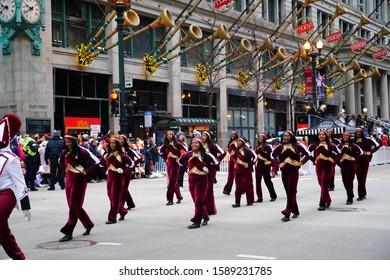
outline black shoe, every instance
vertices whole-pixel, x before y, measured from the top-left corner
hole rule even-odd
[[[223,194],[228,195],[230,195],[230,192],[227,191],[223,191]]]
[[[191,229],[200,228],[200,224],[194,223],[193,224],[186,227],[189,229]]]
[[[94,226],[93,224],[90,228],[86,229],[86,231],[81,235],[85,236],[89,235],[91,231]]]
[[[211,219],[208,217],[203,219],[202,226],[205,226],[209,223],[207,222]]]
[[[104,223],[108,225],[110,224],[114,224],[116,222],[109,220]]]
[[[179,198],[177,202],[175,203],[180,204],[183,199],[184,198]]]
[[[325,208],[329,208],[330,207],[331,203],[328,204],[327,202],[325,205]]]
[[[264,201],[262,199],[258,199],[254,202],[257,203],[262,203]]]
[[[125,209],[130,210],[134,208],[136,207],[134,206],[129,206]]]
[[[72,235],[69,235],[67,234],[58,241],[60,242],[64,242],[69,241],[73,239]]]
[[[283,222],[287,222],[290,221],[290,218],[287,216],[286,216],[281,219]]]
[[[235,208],[240,207],[240,204],[233,204],[232,207]]]
[[[50,188],[52,187],[46,189],[49,191],[54,191],[56,189],[54,188]]]
[[[271,198],[270,201],[273,202],[277,199],[275,198]]]
[[[298,218],[299,214],[296,214],[296,213],[292,215],[292,218]]]
[[[66,187],[61,187],[61,190],[64,190],[65,188]]]
[[[247,206],[252,206],[254,204],[252,203],[247,203]]]
[[[123,221],[124,220],[127,213],[123,215],[120,215],[120,218],[117,220]]]
[[[359,197],[358,196],[357,201],[361,201],[365,198],[362,197]]]
[[[347,200],[346,205],[350,205],[354,203],[352,201],[348,201]]]
[[[321,206],[316,209],[319,211],[325,211],[325,207],[323,206]]]
[[[36,188],[31,188],[28,190],[33,191],[38,191],[38,189]]]
[[[170,201],[166,203],[166,206],[170,206],[174,204],[172,203],[174,202]]]

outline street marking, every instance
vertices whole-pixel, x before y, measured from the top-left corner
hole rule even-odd
[[[237,255],[237,257],[246,258],[257,259],[270,260],[274,260],[278,258],[274,257],[260,256],[253,255],[249,255],[239,254],[241,255]]]
[[[122,243],[118,243],[106,242],[101,242],[96,244],[97,245],[104,245],[117,246],[124,245]]]

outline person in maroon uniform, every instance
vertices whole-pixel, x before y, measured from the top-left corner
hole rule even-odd
[[[236,185],[235,198],[235,204],[231,205],[234,208],[240,207],[241,196],[245,191],[247,203],[247,207],[253,205],[254,199],[254,190],[252,173],[253,171],[253,166],[257,158],[255,152],[249,147],[245,144],[247,141],[245,138],[241,137],[237,139],[237,150],[235,154],[235,181]]]
[[[214,196],[214,182],[216,178],[216,174],[219,169],[219,163],[218,165],[214,165],[210,168],[208,176],[208,183],[206,199],[206,208],[209,215],[215,215],[217,212]],[[215,157],[221,162],[227,153],[218,145],[212,141],[211,133],[207,131],[203,131],[201,136],[202,144],[206,151],[210,153]]]
[[[256,193],[258,199],[254,202],[263,202],[263,198],[261,182],[262,178],[263,178],[270,195],[271,199],[270,201],[275,201],[277,197],[271,177],[272,157],[271,158],[272,150],[272,146],[266,143],[267,138],[266,134],[262,133],[258,135],[258,144],[255,151],[257,155],[257,160],[255,169],[256,179]]]
[[[323,211],[331,205],[331,198],[329,193],[331,181],[332,169],[334,164],[336,163],[339,152],[337,146],[330,142],[330,140],[326,132],[327,131],[321,130],[317,137],[319,139],[308,147],[309,151],[313,153],[313,159],[316,169],[317,180],[320,186],[321,190],[320,199],[319,204],[318,211]]]
[[[358,183],[358,195],[357,202],[367,198],[366,197],[367,193],[366,188],[366,181],[370,162],[372,158],[372,154],[376,152],[380,147],[379,143],[373,139],[364,136],[364,132],[362,128],[357,128],[355,132],[353,140],[355,144],[357,144],[362,150],[364,155],[360,159],[356,161],[356,175]]]
[[[228,175],[227,182],[224,187],[223,192],[223,194],[230,195],[232,188],[234,180],[234,156],[237,149],[237,140],[239,136],[237,131],[233,131],[231,134],[230,139],[228,145],[229,160],[228,165]]]
[[[184,154],[187,150],[182,144],[178,142],[173,131],[168,131],[165,137],[164,144],[160,147],[159,152],[160,155],[166,163],[166,167],[168,179],[168,186],[166,196],[168,202],[165,204],[168,206],[173,205],[174,194],[176,194],[177,199],[177,203],[180,204],[183,198],[180,191],[179,186],[177,182],[180,169],[178,162],[178,160],[182,154]]]
[[[354,144],[349,132],[344,132],[342,135],[342,140],[338,147],[340,151],[338,163],[339,167],[340,166],[343,185],[344,185],[347,195],[347,199],[346,204],[350,206],[353,202],[354,195],[353,186],[356,170],[356,161],[363,156],[363,152],[358,145]]]
[[[125,202],[127,205],[127,210],[129,210],[133,208],[135,208],[135,204],[131,195],[129,191],[129,187],[132,176],[133,170],[142,160],[142,156],[137,152],[135,150],[131,149],[127,141],[127,137],[124,135],[120,135],[119,138],[120,144],[122,151],[126,154],[132,159],[133,163],[133,168],[131,168],[125,172],[124,173],[125,178],[124,185],[124,193],[122,199],[122,203],[125,207]]]
[[[301,166],[309,160],[309,154],[306,148],[302,144],[298,142],[293,132],[286,130],[283,135],[282,139],[282,143],[275,147],[272,155],[278,162],[281,170],[282,176],[282,180],[286,193],[287,197],[287,201],[286,208],[280,212],[285,216],[281,220],[285,222],[290,221],[290,214],[293,213],[292,218],[297,218],[300,213],[298,207],[296,196],[297,192],[297,187],[299,176],[299,170]]]
[[[21,127],[21,121],[16,115],[10,114],[6,114],[0,121],[0,246],[2,246],[6,254],[14,260],[24,260],[25,256],[16,241],[16,240],[9,227],[8,220],[14,208],[18,210],[22,210],[25,217],[29,222],[31,218],[30,205],[28,194],[28,191],[22,171],[19,157],[11,151],[10,143]]]
[[[123,201],[123,196],[126,192],[125,191],[125,173],[130,173],[133,166],[133,161],[127,154],[122,151],[119,138],[114,137],[110,139],[107,153],[103,157],[101,162],[107,171],[107,194],[109,198],[110,202],[110,210],[108,214],[108,220],[104,223],[109,224],[113,224],[117,222],[117,217],[118,213],[120,216],[119,220],[123,220],[128,212],[128,210],[124,208]]]
[[[329,189],[330,191],[334,191],[335,185],[334,183],[335,179],[335,169],[336,163],[332,163],[331,169],[332,167],[330,178],[330,182]],[[333,130],[330,128],[326,130],[326,133],[328,137],[330,142],[337,146],[341,143],[341,141],[333,136]]]
[[[206,226],[209,220],[209,216],[206,207],[207,184],[209,171],[213,165],[217,165],[219,162],[211,153],[207,153],[203,146],[200,138],[193,138],[191,144],[191,151],[187,152],[180,157],[179,162],[180,165],[186,167],[188,171],[188,176],[189,188],[195,207],[195,212],[194,217],[190,220],[194,223],[188,226],[189,229],[199,228],[203,218],[202,226]]]
[[[78,145],[77,132],[68,132],[64,137],[65,148],[61,153],[59,160],[61,168],[66,172],[65,190],[67,202],[69,207],[69,215],[67,223],[60,230],[65,236],[58,241],[63,242],[68,241],[73,239],[72,235],[78,219],[80,220],[86,230],[82,235],[89,235],[91,230],[94,226],[94,224],[86,212],[83,208],[83,204],[89,175],[98,167],[99,159],[86,149]]]

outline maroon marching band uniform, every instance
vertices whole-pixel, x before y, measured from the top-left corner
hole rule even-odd
[[[336,163],[332,163],[331,168],[332,168],[331,171],[332,171],[330,177],[330,191],[333,191],[335,187],[334,180],[335,182],[335,171]],[[332,133],[330,138],[330,141],[335,145],[337,146],[342,142],[338,139],[333,137]],[[329,138],[329,135],[328,136]]]
[[[337,145],[340,151],[338,163],[340,167],[341,171],[342,181],[346,191],[347,197],[347,205],[353,204],[354,193],[353,188],[353,184],[355,176],[356,170],[356,161],[363,156],[363,152],[358,145],[354,144],[351,139],[351,135],[347,132],[343,134],[347,134],[350,139],[346,142],[343,140],[341,144]]]
[[[244,192],[246,193],[246,198],[248,206],[252,205],[254,201],[254,190],[252,173],[253,171],[253,166],[255,163],[257,157],[254,151],[249,147],[245,145],[245,139],[239,138],[244,144],[244,145],[238,148],[235,155],[235,181],[236,185],[235,198],[235,204],[231,205],[234,207],[239,207],[240,205],[241,197]]]
[[[119,153],[118,151],[114,151],[105,154],[102,160],[103,165],[107,170],[107,194],[109,198],[110,202],[110,210],[108,214],[108,221],[105,223],[108,224],[117,223],[117,217],[118,213],[120,216],[119,220],[123,220],[125,216],[129,211],[124,208],[123,201],[123,197],[126,193],[125,188],[125,174],[131,172],[131,168],[133,167],[133,161],[128,155],[124,153]]]
[[[318,211],[319,209],[321,211],[330,206],[332,201],[329,192],[331,184],[331,178],[333,166],[336,163],[339,152],[337,146],[330,142],[323,141],[311,144],[308,148],[310,152],[313,152],[314,163],[316,167],[317,180],[321,189],[319,205]]]
[[[223,192],[225,194],[230,195],[230,191],[231,192],[234,180],[234,156],[237,149],[237,139],[236,139],[232,141],[231,141],[228,146],[229,159],[228,164],[228,175],[227,182],[224,187]],[[238,139],[238,132],[235,131],[231,133],[234,134],[236,134]]]
[[[288,220],[291,213],[293,213],[295,218],[300,214],[296,198],[297,190],[297,185],[299,177],[299,172],[300,166],[307,162],[309,155],[307,149],[299,142],[286,144],[284,143],[278,145],[274,150],[272,154],[273,157],[278,160],[282,175],[282,180],[286,193],[287,197],[287,201],[286,208],[280,212],[285,216],[286,220]],[[290,135],[294,135],[291,132]]]
[[[60,241],[67,241],[72,239],[72,235],[78,219],[79,219],[88,233],[94,226],[94,224],[87,213],[83,208],[83,204],[88,181],[88,177],[98,165],[99,161],[95,156],[83,147],[79,146],[80,156],[73,156],[66,147],[62,152],[59,159],[60,166],[65,170],[66,174],[65,189],[66,197],[69,208],[69,215],[67,223],[59,231],[65,235],[64,239]],[[69,135],[65,135],[65,138],[70,138],[76,141],[76,137]],[[76,168],[80,166],[83,168]]]
[[[216,176],[216,174],[219,169],[219,164],[217,165],[212,165],[209,171],[208,177],[206,201],[206,208],[208,212],[209,215],[215,215],[217,212],[217,210],[214,197],[214,183]],[[207,143],[203,143],[203,147],[205,148],[206,152],[211,153],[220,163],[226,155],[226,152],[218,145],[216,143],[206,142]],[[211,149],[210,150],[209,144],[211,145]],[[211,137],[209,135],[209,142]]]
[[[168,202],[167,205],[172,205],[173,203],[174,194],[176,194],[177,199],[179,204],[183,198],[180,191],[177,181],[180,168],[178,161],[181,155],[186,152],[185,146],[180,143],[176,141],[177,147],[175,147],[173,141],[171,141],[166,146],[164,145],[160,147],[159,153],[161,157],[165,160],[168,179],[168,186],[166,196]],[[172,133],[174,136],[173,132]]]
[[[201,158],[200,153],[195,154],[192,150],[182,155],[179,160],[179,164],[183,166],[187,167],[189,187],[189,189],[192,198],[195,205],[195,212],[193,217],[191,221],[199,226],[203,218],[205,221],[204,225],[207,225],[207,221],[209,220],[209,216],[208,212],[206,208],[206,198],[208,187],[208,175],[212,165],[216,165],[219,164],[218,160],[210,153],[205,153],[206,158]]]
[[[361,132],[362,137],[358,138],[355,131],[355,136],[353,140],[355,144],[356,144],[363,150],[363,155],[360,159],[356,161],[356,175],[358,183],[358,200],[362,200],[366,198],[367,193],[366,188],[366,181],[370,162],[372,158],[372,154],[376,152],[381,146],[374,140],[368,137],[365,137],[362,129],[358,128]]]
[[[262,178],[263,178],[270,195],[271,201],[275,201],[277,197],[271,177],[271,168],[273,164],[273,160],[271,156],[272,152],[272,147],[265,142],[259,144],[256,148],[257,160],[255,169],[256,183],[256,194],[258,198],[256,202],[262,202],[263,198],[261,182]]]

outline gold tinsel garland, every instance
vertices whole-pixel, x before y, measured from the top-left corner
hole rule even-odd
[[[238,73],[238,79],[241,87],[244,88],[248,85],[249,82],[250,74],[251,73],[240,70]]]
[[[206,65],[202,64],[197,64],[195,68],[196,73],[198,78],[200,82],[202,82],[206,81],[208,77],[207,73],[207,69]]]
[[[300,86],[299,84],[300,88],[300,92],[302,96],[303,94],[303,97],[306,93],[306,87],[305,82],[300,82]]]
[[[76,46],[77,54],[75,58],[76,62],[81,66],[88,66],[92,64],[94,57],[92,53],[90,52],[88,47],[82,43],[81,44]]]
[[[272,82],[272,87],[273,91],[279,91],[282,87],[282,80],[280,77],[276,79]]]
[[[148,74],[153,75],[156,73],[157,66],[156,68],[155,64],[155,60],[153,56],[146,53],[145,54],[143,58],[145,72],[146,71]]]
[[[326,89],[326,96],[329,98],[333,97],[334,91],[334,87],[332,86],[328,86],[327,84]]]

